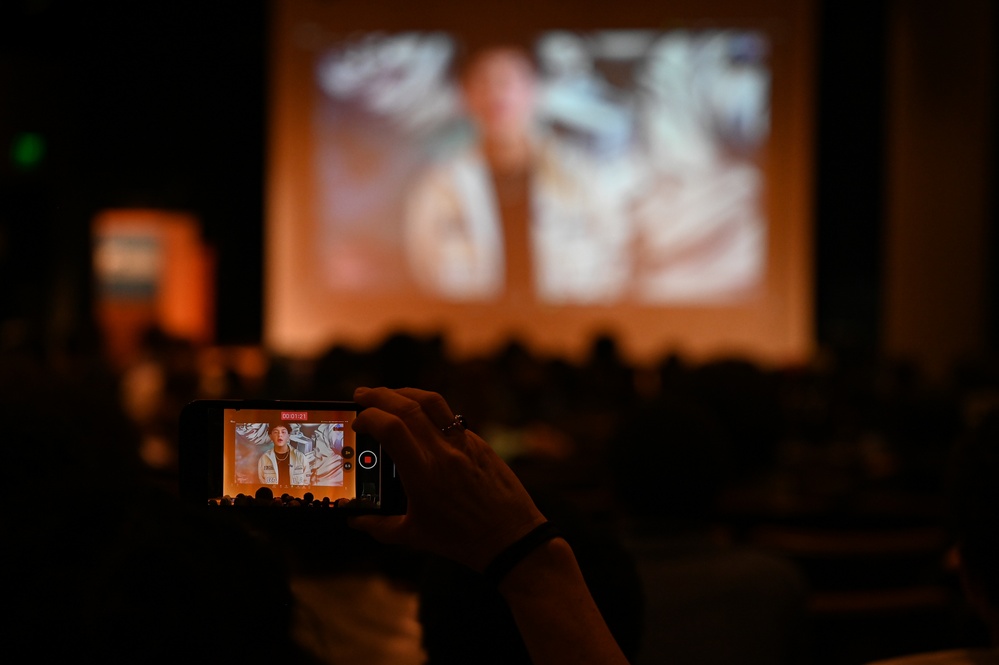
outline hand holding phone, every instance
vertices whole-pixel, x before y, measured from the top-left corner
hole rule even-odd
[[[352,425],[356,434],[372,436],[397,463],[409,507],[404,515],[384,516],[367,515],[353,518],[350,523],[386,543],[401,544],[438,554],[481,572],[499,552],[546,521],[517,477],[488,444],[477,435],[455,424],[455,416],[445,400],[438,394],[417,389],[359,388],[353,397],[363,408]]]

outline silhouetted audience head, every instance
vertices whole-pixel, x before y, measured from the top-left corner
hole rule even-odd
[[[102,662],[180,662],[186,659],[248,663],[307,662],[291,639],[292,600],[285,563],[279,551],[232,519],[225,511],[195,511],[181,504],[173,488],[145,470],[138,455],[140,440],[132,424],[116,404],[117,392],[105,376],[68,375],[26,366],[16,372],[7,367],[0,375],[0,418],[7,436],[4,459],[10,500],[6,502],[4,539],[7,544],[4,589],[13,617],[8,626],[8,650],[42,661],[98,659]]]
[[[728,454],[731,444],[728,433],[712,412],[696,402],[670,397],[648,403],[632,411],[623,419],[611,448],[615,451],[608,459],[618,497],[629,514],[642,520],[684,528],[702,526],[713,514],[718,496],[730,475],[730,461]]]

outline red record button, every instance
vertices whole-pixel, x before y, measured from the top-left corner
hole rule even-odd
[[[362,469],[372,469],[377,463],[377,457],[375,453],[371,451],[363,451],[358,454],[357,462]]]

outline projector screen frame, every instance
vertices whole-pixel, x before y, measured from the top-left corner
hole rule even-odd
[[[550,0],[531,4],[529,23],[515,15],[509,3],[480,3],[472,10],[439,0],[414,7],[394,0],[366,5],[356,0],[288,0],[272,5],[271,96],[265,239],[264,344],[277,354],[311,358],[338,344],[371,349],[392,333],[443,334],[450,353],[459,358],[488,352],[514,338],[540,353],[577,359],[587,352],[595,335],[612,333],[630,361],[649,363],[671,352],[698,359],[737,355],[768,363],[795,363],[808,358],[813,350],[812,182],[814,21],[812,3],[776,0],[748,5],[736,2],[675,2],[665,9],[631,1],[609,7],[595,2],[567,3]],[[488,303],[454,303],[415,299],[409,294],[392,295],[323,291],[314,260],[302,251],[315,245],[315,232],[301,220],[315,217],[316,183],[307,171],[311,158],[309,105],[301,99],[311,74],[310,49],[322,44],[324,33],[347,34],[369,31],[462,30],[475,17],[504,36],[549,29],[742,29],[763,31],[771,44],[771,132],[763,158],[766,177],[764,207],[768,221],[766,271],[757,296],[734,304],[705,304],[662,307],[630,303],[611,306],[538,305],[500,311]],[[485,40],[485,31],[470,38]]]

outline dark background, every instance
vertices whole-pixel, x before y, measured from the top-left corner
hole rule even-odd
[[[189,210],[202,222],[205,239],[217,252],[217,343],[254,345],[261,341],[267,112],[267,0],[175,0],[169,3],[114,0],[4,0],[0,9],[0,370],[7,370],[4,352],[30,344],[44,356],[97,345],[90,298],[90,223],[104,208],[137,206]],[[938,526],[937,500],[958,411],[976,394],[974,376],[964,392],[923,391],[909,372],[864,371],[767,373],[740,362],[696,368],[671,359],[661,367],[662,393],[643,411],[631,410],[627,375],[611,361],[576,369],[542,365],[514,348],[487,364],[448,370],[433,351],[402,339],[371,356],[333,355],[326,364],[345,368],[342,374],[315,369],[317,394],[336,395],[356,385],[424,385],[462,401],[459,412],[514,429],[534,419],[563,427],[594,467],[566,465],[557,476],[567,492],[603,518],[607,495],[592,491],[588,474],[607,477],[603,448],[618,423],[643,427],[642,414],[662,425],[648,436],[621,427],[621,441],[655,443],[634,453],[665,455],[667,462],[638,465],[648,472],[671,470],[659,484],[637,482],[671,505],[700,510],[699,498],[772,470],[782,489],[775,514],[767,514],[769,496],[735,491],[726,505],[741,509],[722,514],[740,533],[757,524],[828,527],[841,551],[838,527]],[[815,0],[814,325],[818,346],[867,358],[883,351],[887,234],[890,16],[898,7],[929,6],[930,0]],[[952,602],[923,614],[837,616],[814,624],[815,664],[841,665],[936,646],[985,642],[981,627],[952,612]],[[27,565],[59,560],[31,579],[29,621],[37,628],[79,599],[85,608],[116,595],[64,592],[57,582],[87,568],[86,558],[75,554],[67,567],[62,531],[41,529],[32,521],[19,551]],[[104,457],[88,454],[92,447],[126,460],[119,448],[134,443],[145,461],[149,441],[176,439],[177,410],[200,384],[198,372],[178,372],[180,378],[152,416],[138,424],[144,440],[103,436],[109,424],[100,411],[59,398],[78,407],[60,416],[88,437],[77,449],[106,472]],[[818,590],[927,579],[953,584],[933,547],[873,567],[839,566],[823,552],[804,563]],[[52,419],[48,392],[18,383],[0,397],[11,424],[39,437],[41,419]],[[118,583],[134,592],[150,570],[158,576],[154,591],[142,593],[143,608],[155,600],[153,619],[122,602],[121,615],[158,634],[157,618],[174,608],[155,591],[172,579],[142,554],[143,572],[126,568]],[[987,351],[998,351],[996,193],[991,189]],[[20,165],[11,153],[17,137],[30,131],[43,137],[46,151],[35,166]],[[262,396],[296,397],[294,378],[280,366],[261,387]],[[112,403],[124,389],[109,380],[98,384],[84,374],[86,397]],[[67,514],[86,535],[79,541],[107,560],[104,544],[77,508]],[[79,475],[78,455],[61,456],[46,440],[46,463]],[[31,502],[35,479],[15,473],[14,495]],[[116,634],[102,649],[129,632],[110,620],[95,635]],[[153,458],[163,474],[176,472],[176,458]],[[167,632],[173,645],[187,645],[185,628]],[[792,456],[778,456],[778,445],[799,440]],[[134,508],[132,502],[104,501],[101,508]],[[992,122],[991,176],[994,182],[996,131]],[[533,473],[551,481],[552,469],[542,463]],[[232,394],[252,395],[253,386],[239,384]],[[217,625],[194,614],[194,628]],[[60,572],[42,588],[33,582]],[[983,385],[995,389],[998,370]],[[801,511],[784,514],[788,500]],[[31,494],[16,489],[31,480]]]
[[[206,241],[217,250],[217,343],[258,344],[262,326],[264,176],[266,161],[267,1],[237,0],[155,2],[14,0],[0,4],[0,141],[6,152],[19,132],[41,133],[47,149],[39,166],[21,169],[5,153],[0,165],[0,321],[20,321],[18,330],[48,344],[70,344],[93,333],[89,297],[89,223],[96,212],[107,207],[150,206],[192,211],[202,222]],[[887,0],[817,3],[815,181],[815,328],[819,346],[868,353],[879,349],[882,299],[885,184]],[[992,267],[988,317],[990,350],[996,349],[996,270]]]

